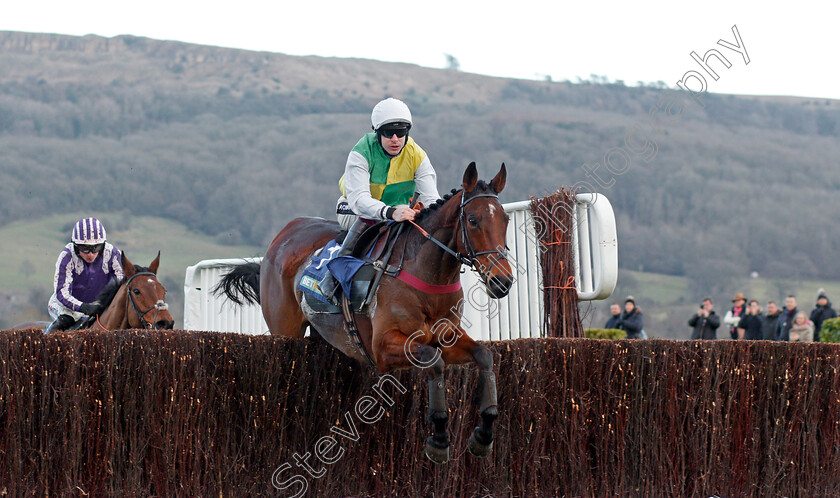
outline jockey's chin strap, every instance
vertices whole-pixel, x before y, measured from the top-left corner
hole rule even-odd
[[[133,297],[130,286],[133,279],[139,276],[152,276],[156,278],[155,274],[151,272],[138,272],[131,276],[126,283],[126,288],[129,298],[129,302],[137,316],[143,328],[152,329],[159,312],[168,309],[168,305],[164,301],[159,300],[153,305],[144,311],[141,311],[138,307]],[[144,316],[154,308],[156,311],[152,322],[145,321]]]
[[[430,234],[412,220],[407,220],[415,227],[416,227],[425,238],[433,242],[446,252],[454,257],[463,264],[469,267],[478,273],[482,280],[486,280],[489,274],[489,268],[501,259],[506,258],[505,253],[498,249],[482,251],[475,251],[468,235],[466,225],[467,221],[464,207],[473,200],[482,197],[488,197],[498,199],[498,195],[489,193],[479,194],[466,198],[466,192],[463,192],[461,202],[459,208],[459,221],[461,228],[461,236],[463,244],[467,252],[466,256],[453,250]],[[477,257],[486,254],[497,254],[488,267],[486,267],[477,261]],[[486,272],[483,268],[487,268]]]

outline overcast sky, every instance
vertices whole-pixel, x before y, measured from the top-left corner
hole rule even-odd
[[[5,2],[0,19],[0,30],[115,36],[122,34],[289,54],[352,57],[414,63],[429,67],[445,67],[447,53],[458,59],[462,71],[507,77],[577,81],[594,73],[627,83],[663,81],[673,88],[688,71],[699,71],[706,81],[708,92],[723,93],[840,98],[836,50],[840,47],[840,6],[832,2],[736,2],[708,1],[573,2],[520,0],[505,3],[444,1],[367,3],[327,0],[321,2],[152,0],[32,0]],[[711,69],[719,74],[716,82],[689,55],[694,50],[701,58],[713,47],[732,65],[728,69],[718,60],[711,60]],[[732,27],[736,25],[750,64],[740,53],[717,44],[720,39],[736,45]],[[688,86],[700,87],[696,77]]]

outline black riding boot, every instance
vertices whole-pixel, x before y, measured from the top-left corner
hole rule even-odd
[[[44,334],[48,334],[52,332],[62,331],[66,330],[76,322],[71,316],[65,314],[61,314],[44,330]]]
[[[353,225],[350,228],[338,252],[333,259],[346,255],[351,254],[354,248],[355,243],[368,226],[361,218],[357,218]],[[328,269],[326,273],[319,283],[319,288],[326,299],[336,306],[340,304],[336,293],[340,286]]]

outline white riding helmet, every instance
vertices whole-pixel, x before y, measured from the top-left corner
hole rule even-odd
[[[388,98],[379,102],[373,109],[371,116],[372,127],[374,131],[378,130],[381,126],[392,123],[399,122],[407,123],[410,127],[412,124],[412,120],[410,111],[407,105],[403,102],[397,99],[392,98]]]
[[[71,239],[74,244],[89,245],[103,244],[106,240],[106,231],[100,221],[95,218],[89,217],[78,221],[75,225],[72,232]]]

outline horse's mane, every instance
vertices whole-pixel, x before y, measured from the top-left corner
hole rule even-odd
[[[456,194],[463,189],[452,189],[449,193],[444,195],[442,199],[439,199],[430,206],[424,208],[415,215],[415,222],[419,223],[429,217],[444,205]],[[474,194],[487,192],[492,189],[490,187],[484,180],[479,180],[472,192]]]
[[[455,188],[434,203],[418,212],[415,216],[414,220],[416,224],[431,232],[433,230],[439,227],[438,223],[445,224],[447,220],[438,221],[436,215],[440,213],[440,209],[454,199],[458,193],[464,190]],[[482,180],[478,180],[476,186],[469,194],[470,197],[479,194],[486,193],[493,190],[489,184]],[[420,248],[419,244],[409,248],[405,256],[411,258],[416,257],[416,253]],[[422,237],[418,232],[414,232],[414,237]]]
[[[99,293],[93,302],[99,303],[92,312],[93,315],[101,315],[110,305],[119,289],[125,281],[125,278],[111,280]],[[150,272],[149,268],[138,265],[134,265],[135,273]]]

